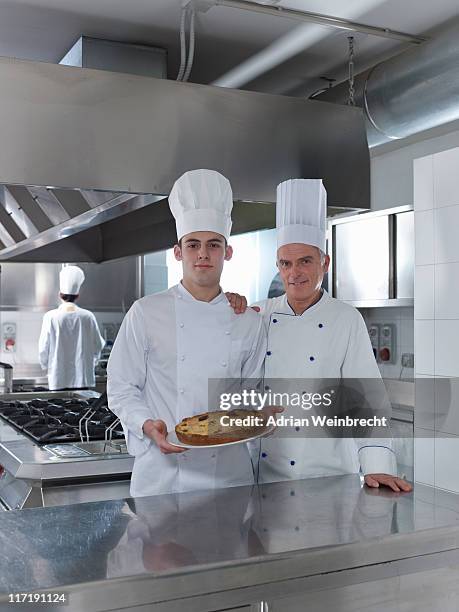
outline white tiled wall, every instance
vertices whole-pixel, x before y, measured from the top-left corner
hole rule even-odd
[[[415,341],[414,345],[415,363],[415,372],[416,376],[421,375],[434,375],[434,356],[435,344],[434,339],[435,331],[434,320],[415,320]]]
[[[416,247],[415,256],[415,371],[416,375],[415,430],[421,433],[415,441],[415,477],[417,481],[454,491],[459,493],[459,385],[455,378],[459,376],[459,360],[457,354],[459,337],[459,148],[455,148],[414,160],[414,192]]]
[[[434,306],[435,302],[434,297],[434,286],[435,281],[434,270],[435,270],[434,265],[430,264],[431,265],[417,265],[415,270],[416,274],[414,308],[414,318],[418,320],[432,320],[434,317]]]
[[[0,360],[16,366],[20,364],[38,364],[38,341],[43,317],[43,313],[35,312],[0,311],[0,329],[6,323],[16,323],[16,350],[13,352],[7,352],[3,350],[3,340],[0,349]]]

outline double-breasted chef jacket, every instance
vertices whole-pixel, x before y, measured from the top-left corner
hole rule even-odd
[[[162,454],[154,442],[143,434],[142,426],[147,419],[162,419],[170,432],[184,418],[220,407],[208,405],[208,379],[240,379],[261,377],[266,348],[266,333],[262,317],[250,309],[242,315],[236,315],[222,292],[210,302],[197,301],[180,283],[166,291],[142,298],[134,303],[125,318],[113,347],[108,365],[108,380],[107,389],[110,409],[120,418],[126,436],[129,453],[135,456],[131,485],[131,495],[139,496],[250,484],[254,482],[254,470],[246,444],[231,445],[220,449],[191,449],[179,454]]]
[[[380,379],[380,372],[374,357],[364,320],[355,308],[331,297],[324,290],[320,300],[301,315],[296,316],[285,295],[263,301],[257,304],[268,328],[268,342],[265,366],[265,379]],[[390,438],[370,438],[362,439],[331,437],[305,437],[300,428],[292,427],[288,435],[262,439],[252,451],[253,456],[258,458],[258,481],[263,482],[337,475],[345,473],[357,473],[361,470],[363,474],[382,473],[396,475],[396,462]]]

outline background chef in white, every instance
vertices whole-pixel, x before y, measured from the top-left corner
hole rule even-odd
[[[326,254],[326,192],[321,179],[291,179],[279,184],[277,190],[276,219],[278,251],[277,264],[285,289],[284,296],[265,300],[256,304],[268,326],[268,344],[264,378],[301,379],[381,379],[363,318],[355,308],[331,297],[321,286],[329,265],[329,258]],[[281,437],[262,439],[259,451],[259,482],[264,482],[352,473],[363,472],[366,484],[373,487],[386,485],[397,491],[410,491],[412,486],[396,476],[397,466],[390,439],[358,439],[334,437],[305,438],[301,429],[292,430],[292,437]],[[229,299],[237,311],[242,311],[239,296],[235,295]]]
[[[48,384],[50,390],[65,389],[79,389],[95,386],[94,364],[106,342],[101,336],[95,316],[88,310],[80,308],[75,304],[85,277],[83,271],[77,266],[65,266],[60,273],[60,292],[59,296],[62,302],[59,307],[48,312],[44,315],[39,342],[39,360],[42,368],[48,370]]]
[[[232,249],[227,243],[231,229],[232,191],[229,181],[215,170],[195,170],[186,173],[176,181],[169,197],[170,208],[176,220],[178,243],[174,248],[175,258],[183,263],[183,279],[179,284],[166,291],[142,298],[134,303],[124,320],[112,350],[108,366],[108,382],[107,389],[110,409],[120,417],[126,435],[129,452],[135,456],[131,485],[131,495],[138,496],[239,485],[254,483],[254,474],[249,453],[244,444],[217,449],[192,449],[185,452],[167,441],[167,435],[182,418],[217,408],[208,404],[208,379],[260,378],[266,349],[266,335],[262,318],[252,311],[236,316],[219,284],[224,261],[231,260]]]

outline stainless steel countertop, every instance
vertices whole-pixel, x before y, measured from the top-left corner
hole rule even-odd
[[[131,473],[134,462],[134,458],[128,454],[115,450],[102,454],[90,454],[80,457],[65,458],[55,454],[45,446],[39,446],[20,434],[13,431],[13,434],[17,436],[15,440],[0,442],[0,464],[14,477],[27,480],[44,481],[77,478],[85,478],[92,476],[122,475]],[[2,424],[1,431],[9,426]],[[100,445],[95,442],[85,446]],[[65,446],[71,446],[68,442]]]
[[[261,587],[268,594],[280,584],[310,577],[318,577],[347,569],[386,564],[384,572],[397,575],[397,563],[410,558],[432,559],[437,553],[457,550],[459,546],[459,496],[420,485],[411,494],[397,494],[384,489],[374,490],[362,488],[358,475],[350,475],[217,490],[213,492],[189,493],[9,512],[2,515],[0,525],[0,601],[7,601],[6,592],[27,592],[46,589],[71,592],[72,609],[109,610],[115,601],[120,608],[220,592],[232,593],[235,589]]]

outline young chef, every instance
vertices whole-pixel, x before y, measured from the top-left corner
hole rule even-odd
[[[95,386],[95,375],[94,370],[95,362],[99,356],[105,342],[100,333],[96,319],[90,311],[78,307],[75,303],[79,296],[80,289],[85,279],[83,271],[78,266],[65,266],[60,273],[60,292],[59,296],[62,302],[59,307],[46,313],[43,320],[39,343],[39,360],[42,368],[48,370],[48,384],[50,390],[67,389],[81,389]]]
[[[283,296],[265,300],[257,304],[268,327],[268,348],[265,366],[265,379],[365,379],[380,380],[380,373],[373,354],[366,326],[359,312],[352,306],[330,297],[321,287],[324,275],[328,270],[329,258],[326,254],[326,192],[321,180],[309,179],[292,179],[279,184],[277,190],[276,220],[278,249],[277,264],[285,289]],[[304,432],[295,430],[290,437],[263,438],[260,443],[259,482],[266,482],[353,473],[362,470],[367,485],[374,487],[385,485],[396,491],[411,490],[411,486],[397,476],[397,466],[390,438],[381,440],[328,437],[304,437]],[[235,296],[230,299],[233,304],[240,303]]]
[[[234,313],[219,285],[224,262],[231,259],[232,249],[227,243],[231,228],[232,193],[229,181],[215,170],[195,170],[186,173],[176,181],[169,197],[169,204],[176,221],[178,243],[174,248],[175,258],[183,263],[183,280],[169,290],[137,300],[125,317],[110,356],[107,387],[110,409],[120,417],[126,435],[129,452],[135,456],[131,485],[131,495],[139,496],[249,484],[253,482],[253,469],[246,445],[241,444],[218,449],[192,449],[185,452],[168,442],[167,435],[182,418],[217,408],[208,404],[208,379],[240,378],[255,378],[260,377],[266,348],[266,338],[262,317],[251,311],[238,316]]]

